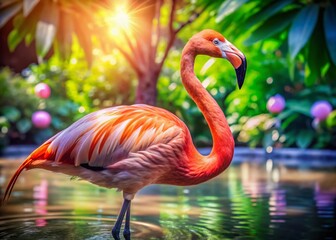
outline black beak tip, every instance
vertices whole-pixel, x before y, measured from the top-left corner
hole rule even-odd
[[[242,63],[236,70],[235,68],[237,79],[239,89],[241,89],[242,86],[244,82],[247,66],[247,63],[246,58],[240,58],[242,59]]]

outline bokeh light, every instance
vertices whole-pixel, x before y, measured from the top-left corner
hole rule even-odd
[[[40,97],[41,98],[45,98],[43,99],[49,98],[50,94],[51,94],[51,90],[49,86],[47,84],[43,83],[40,83],[36,85],[34,89],[36,96]]]
[[[50,124],[52,119],[49,113],[45,111],[37,111],[33,113],[32,118],[32,122],[35,127],[43,129],[46,128],[48,128]]]
[[[280,113],[285,107],[285,99],[279,94],[278,94],[274,96],[270,97],[267,103],[267,109],[272,113]]]
[[[311,115],[315,118],[321,120],[322,120],[326,119],[331,112],[332,111],[332,107],[330,103],[327,101],[321,100],[323,101],[319,101],[315,102],[311,108]]]

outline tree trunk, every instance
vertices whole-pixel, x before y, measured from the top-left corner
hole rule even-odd
[[[136,103],[146,104],[154,106],[156,105],[157,95],[157,85],[159,74],[160,73],[155,70],[151,70],[146,73],[138,75],[138,84],[136,94]]]

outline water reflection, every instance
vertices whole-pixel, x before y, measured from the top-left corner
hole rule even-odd
[[[48,196],[48,181],[44,179],[42,179],[39,185],[35,186],[33,189],[34,194],[33,192],[34,203],[35,213],[40,216],[42,217],[35,220],[37,228],[38,227],[44,227],[47,223],[45,217],[47,214],[48,213],[46,208],[47,204]]]
[[[155,185],[146,188],[138,194],[134,201],[132,211],[132,239],[323,239],[335,239],[336,175],[335,167],[313,168],[306,166],[303,160],[299,168],[285,165],[269,158],[266,162],[244,162],[232,165],[228,171],[207,183],[197,186],[183,188],[179,187]],[[0,239],[109,239],[111,230],[122,201],[120,193],[94,186],[83,181],[72,180],[67,176],[40,170],[31,170],[23,173],[14,189],[10,202],[5,206],[0,208]],[[2,194],[5,185],[20,161],[4,161],[0,162],[1,175],[0,180]]]
[[[336,211],[335,213],[336,201],[335,194],[327,191],[321,190],[320,187],[319,183],[316,183],[315,188],[315,194],[314,198],[316,205],[316,209],[318,218],[320,219],[322,228],[326,230],[326,232],[331,231],[335,231],[336,227],[335,218],[336,220]],[[334,237],[336,238],[336,234],[335,233]],[[335,185],[334,188],[336,188]]]

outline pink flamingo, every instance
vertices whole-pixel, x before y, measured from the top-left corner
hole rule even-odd
[[[94,112],[84,117],[48,140],[38,148],[23,162],[9,182],[3,200],[7,201],[20,173],[25,169],[40,168],[79,177],[95,184],[109,188],[116,188],[122,191],[124,200],[122,207],[112,231],[113,239],[118,239],[123,220],[126,213],[125,227],[123,234],[126,239],[130,239],[130,206],[135,194],[142,188],[150,184],[169,184],[183,186],[198,184],[213,178],[225,170],[229,165],[232,159],[234,150],[234,141],[225,117],[221,109],[216,102],[205,89],[194,74],[194,63],[196,55],[207,55],[214,57],[228,59],[235,68],[239,87],[243,84],[247,65],[244,55],[218,32],[211,30],[203,30],[190,39],[183,50],[181,62],[181,75],[184,86],[203,114],[209,126],[213,139],[213,147],[211,153],[207,156],[201,155],[194,146],[188,128],[178,117],[163,109],[146,105],[118,106],[105,109]]]

